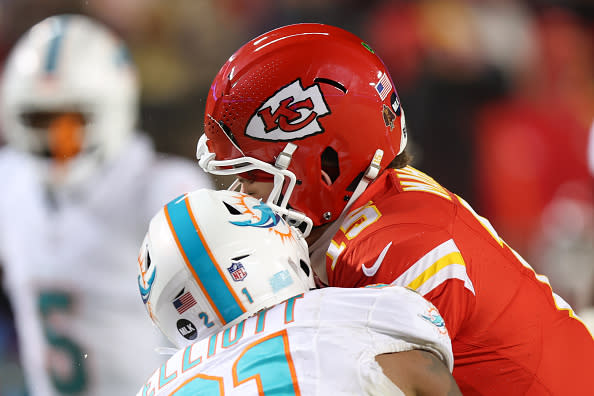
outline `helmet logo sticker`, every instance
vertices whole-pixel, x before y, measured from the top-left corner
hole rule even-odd
[[[145,282],[139,274],[138,278],[138,282],[139,288],[141,295],[142,301],[146,304],[150,296],[150,295],[155,278],[156,274],[156,270],[154,270],[151,275],[149,279]],[[146,286],[142,284],[146,282]]]
[[[149,299],[155,279],[156,275],[156,266],[150,266],[151,262],[150,255],[147,250],[147,254],[145,256],[145,260],[141,261],[139,257],[140,270],[141,274],[137,277],[139,289],[143,303],[146,305]],[[148,246],[144,248],[148,250]]]
[[[271,208],[267,205],[263,204],[253,206],[253,209],[259,210],[261,214],[259,219],[256,217],[249,220],[239,221],[230,221],[231,224],[239,226],[246,226],[260,228],[270,228],[275,226],[279,223],[280,219],[280,215],[273,212]]]
[[[400,117],[400,123],[402,136],[400,152],[403,150],[406,145],[407,141],[407,134],[405,118],[404,114],[399,97],[394,91],[390,98],[391,106],[397,116]]]
[[[196,327],[193,323],[186,319],[181,319],[177,321],[176,325],[179,332],[183,337],[189,340],[193,340],[197,338],[197,334],[198,334]]]
[[[382,76],[377,83],[376,82],[375,88],[380,97],[382,101],[386,98],[392,87],[390,80],[387,74],[384,72]]]
[[[267,228],[276,234],[280,236],[282,240],[295,238],[291,229],[284,221],[281,221],[280,215],[274,212],[270,206],[259,201],[257,204],[252,204],[252,200],[246,200],[246,196],[239,195],[236,197],[239,201],[234,208],[238,210],[242,215],[248,214],[252,217],[248,220],[236,221],[228,221],[234,225],[244,227]]]
[[[386,105],[384,103],[383,108],[382,114],[384,122],[387,128],[389,126],[391,130],[394,128],[394,120],[396,119],[396,115],[392,109]]]
[[[323,128],[317,119],[331,113],[325,101],[319,86],[315,84],[304,90],[300,78],[282,88],[264,102],[251,118],[247,125],[245,134],[256,139],[272,141],[287,141],[304,138],[313,135],[324,132]]]
[[[400,116],[401,114],[401,105],[400,100],[398,96],[395,92],[392,92],[390,99],[390,101],[392,108],[397,116]]]
[[[182,314],[192,307],[198,303],[196,301],[189,290],[184,293],[184,288],[180,293],[172,303],[175,308],[179,314]]]
[[[288,270],[283,270],[276,273],[269,279],[269,283],[274,293],[276,293],[281,290],[289,286],[294,283],[293,279],[290,274]]]
[[[247,275],[247,272],[241,262],[233,262],[231,266],[227,268],[227,269],[231,276],[234,281],[243,281]]]
[[[371,46],[367,43],[365,42],[361,42],[361,45],[365,48],[370,52],[373,54],[375,53]]]

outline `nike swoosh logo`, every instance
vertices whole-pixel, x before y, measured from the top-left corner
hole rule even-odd
[[[391,240],[384,248],[375,262],[371,267],[368,267],[364,264],[362,264],[362,270],[365,275],[369,277],[371,277],[375,275],[380,267],[382,263],[384,258],[392,244]]]

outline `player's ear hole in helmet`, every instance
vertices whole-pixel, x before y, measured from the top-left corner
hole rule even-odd
[[[339,163],[338,154],[332,147],[326,147],[321,155],[321,176],[323,181],[328,185],[333,184],[340,175],[340,167]]]

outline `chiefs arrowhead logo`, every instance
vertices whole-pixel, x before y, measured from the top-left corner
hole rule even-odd
[[[279,90],[271,97],[267,99],[251,118],[246,128],[245,134],[257,139],[275,141],[279,140],[288,141],[302,138],[323,132],[323,128],[317,119],[331,113],[317,84],[304,89],[299,78],[293,82]]]

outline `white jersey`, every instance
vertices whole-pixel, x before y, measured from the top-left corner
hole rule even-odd
[[[404,394],[383,373],[374,357],[380,354],[420,349],[434,352],[452,371],[453,361],[450,340],[442,319],[434,306],[414,291],[396,286],[387,286],[380,288],[369,287],[359,289],[337,288],[318,289],[292,298],[268,310],[264,310],[239,324],[179,351],[153,373],[138,392],[136,396],[189,395],[196,396],[239,395],[243,396],[262,395],[333,395],[400,395]],[[186,333],[194,326],[187,326],[181,329]]]
[[[210,178],[191,161],[155,154],[151,141],[139,135],[128,146],[121,157],[97,172],[76,196],[49,196],[29,157],[8,147],[0,148],[0,182],[3,186],[0,196],[0,263],[3,267],[5,288],[13,308],[20,344],[21,359],[30,393],[34,396],[61,395],[107,396],[133,394],[141,382],[165,359],[148,346],[156,346],[164,340],[157,328],[153,327],[139,296],[136,279],[138,250],[151,217],[164,204],[182,193],[210,185]]]

